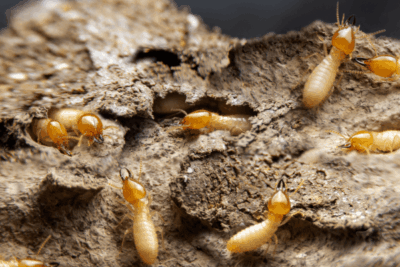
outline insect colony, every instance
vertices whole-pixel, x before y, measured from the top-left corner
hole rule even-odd
[[[367,38],[383,31],[370,34],[362,34],[358,38],[359,27],[355,28],[355,17],[351,16],[344,22],[344,17],[339,21],[339,3],[336,12],[338,30],[332,35],[332,48],[329,54],[324,43],[325,58],[312,72],[304,86],[303,93],[303,105],[307,108],[313,108],[322,104],[330,95],[340,66],[343,61],[350,59],[366,68],[366,72],[349,70],[345,71],[358,74],[367,73],[372,73],[379,76],[378,80],[389,81],[398,80],[400,72],[399,58],[389,55],[377,55],[370,59],[358,57],[352,59],[351,55],[356,45],[356,39]],[[101,118],[94,113],[71,108],[51,109],[48,113],[48,118],[34,119],[30,127],[33,137],[38,143],[56,147],[60,152],[69,156],[74,156],[69,146],[71,140],[75,140],[78,146],[82,145],[83,139],[87,139],[87,145],[91,146],[94,142],[100,145],[104,142],[104,137],[110,137],[102,132],[110,128],[119,128],[115,126],[104,127]],[[128,169],[122,168],[119,173],[123,184],[122,188],[110,185],[122,190],[126,203],[121,203],[128,207],[132,214],[125,215],[133,221],[133,227],[125,232],[124,238],[132,230],[137,251],[144,263],[149,264],[156,262],[158,253],[158,240],[155,226],[152,221],[150,209],[151,197],[140,182],[141,169],[136,180]],[[276,245],[278,240],[275,234],[279,226],[287,223],[294,214],[288,215],[291,208],[290,199],[287,194],[286,183],[281,179],[276,185],[275,191],[268,202],[268,211],[264,221],[244,229],[230,238],[227,244],[227,250],[233,253],[245,252],[256,249],[273,239]],[[186,115],[178,126],[171,129],[179,128],[183,130],[205,130],[200,133],[208,133],[215,130],[227,130],[233,135],[238,135],[251,129],[249,119],[250,115],[221,115],[205,110],[198,110],[188,114],[181,110]],[[347,138],[338,132],[327,131],[342,136],[346,141],[340,148],[368,153],[392,152],[400,148],[400,131],[391,130],[381,132],[359,131]],[[19,260],[15,259],[8,261],[0,261],[5,266],[45,266],[43,262],[31,259]],[[302,181],[294,193],[301,189]],[[174,109],[170,111],[179,111],[179,109]]]

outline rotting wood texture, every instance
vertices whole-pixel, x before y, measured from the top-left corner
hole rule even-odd
[[[400,226],[398,212],[400,206],[399,153],[366,155],[355,152],[347,154],[335,146],[343,144],[343,138],[324,132],[329,129],[345,134],[360,131],[400,130],[400,90],[397,82],[378,82],[370,75],[346,73],[338,87],[320,108],[307,110],[302,106],[302,85],[292,90],[307,69],[320,63],[317,57],[303,59],[316,52],[323,54],[323,47],[318,35],[328,42],[336,28],[333,24],[317,21],[297,32],[278,35],[271,33],[257,39],[239,40],[208,29],[198,17],[165,0],[106,1],[52,1],[52,5],[35,2],[15,13],[8,28],[0,33],[0,143],[3,149],[0,153],[0,214],[0,255],[7,260],[14,256],[20,259],[34,255],[46,236],[53,235],[37,258],[47,263],[58,262],[62,266],[138,266],[142,265],[131,235],[127,235],[122,252],[118,253],[125,230],[133,226],[130,220],[119,223],[129,210],[121,203],[123,196],[107,184],[119,184],[118,172],[123,166],[138,174],[139,162],[143,157],[143,170],[141,181],[153,198],[150,210],[159,211],[166,223],[154,216],[154,224],[163,228],[166,249],[158,252],[158,265],[165,266],[349,266],[396,265],[400,263],[398,241]],[[108,132],[103,144],[74,146],[72,157],[64,156],[55,148],[36,143],[27,132],[33,118],[46,118],[49,108],[79,108],[101,115],[104,126],[119,126]],[[260,250],[232,256],[226,252],[226,242],[233,234],[259,220],[278,180],[285,179],[290,194],[304,178],[304,185],[292,198],[292,211],[302,211],[305,217],[297,216],[276,232],[279,240],[275,255]],[[252,129],[236,137],[222,130],[199,135],[170,129],[182,121],[183,113],[167,115],[154,113],[154,104],[172,94],[185,96],[186,104],[176,107],[191,112],[200,108],[227,115],[231,110],[250,111]],[[400,42],[383,36],[373,40],[379,54],[400,54]],[[354,57],[371,58],[375,52],[365,39],[356,43]],[[340,69],[361,70],[355,63],[346,62]]]

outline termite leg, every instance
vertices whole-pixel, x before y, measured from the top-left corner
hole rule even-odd
[[[279,226],[283,226],[284,224],[288,223],[293,216],[294,215],[296,214],[294,214],[292,215],[287,217],[283,220]]]
[[[78,146],[79,148],[81,144],[82,142],[82,140],[84,136],[85,135],[81,135],[79,139]]]
[[[321,61],[323,58],[320,52],[315,52],[317,53],[314,53],[305,57],[300,57],[303,61],[307,60],[312,57],[314,56],[318,56]]]
[[[393,82],[399,79],[400,78],[399,75],[395,74],[397,75],[393,75],[392,77],[387,78],[388,81]]]
[[[116,126],[106,126],[108,127],[104,127],[103,130],[105,130],[109,128],[113,128],[118,129],[120,128]]]
[[[240,134],[244,132],[242,128],[237,126],[233,126],[235,127],[231,128],[230,133],[232,136],[235,136]]]
[[[258,220],[262,220],[260,219],[264,220],[267,220],[268,216],[268,211],[265,211],[264,213],[258,216],[256,216],[257,221]],[[251,222],[254,226],[256,223],[257,222],[251,221]]]
[[[339,92],[341,92],[342,88],[341,90],[340,84],[343,77],[343,73],[340,73],[340,77],[338,81],[336,86],[338,87]]]
[[[123,248],[123,244],[126,236],[130,231],[133,231],[133,227],[132,227],[128,229],[127,229],[124,234],[121,246],[121,248],[119,253],[121,253]]]
[[[293,90],[297,87],[298,87],[300,83],[301,83],[308,72],[313,70],[315,68],[309,67],[308,67],[306,71],[305,71],[300,75],[301,77],[298,83],[295,83],[297,84],[290,89]],[[321,61],[323,60],[323,56],[319,52],[315,52],[317,53],[314,53],[305,57],[300,57],[303,61],[307,60],[312,57],[314,56],[318,56],[319,60]],[[327,44],[323,43],[325,52],[325,55],[327,52],[326,45]],[[319,35],[318,38],[320,38]]]
[[[120,203],[124,205],[133,213],[134,213],[134,210],[132,206],[124,202],[120,201],[117,201]]]
[[[39,255],[39,254],[41,250],[48,241],[52,236],[50,234],[42,244],[39,249],[36,255],[36,256]]]
[[[103,135],[103,137],[109,137],[110,139],[113,138],[109,135]]]
[[[304,213],[300,211],[296,211],[296,212],[290,215],[286,215],[288,216],[283,220],[279,226],[282,226],[289,222],[292,217],[298,214],[300,214],[304,217],[305,216]]]
[[[150,193],[146,193],[148,194],[148,206],[149,208],[151,204],[153,199]]]
[[[119,225],[127,218],[125,217],[131,216],[129,214],[125,214],[124,216],[115,228],[115,229],[119,227]]]
[[[166,251],[165,246],[163,234],[163,230],[162,228],[157,226],[156,228],[155,226],[156,231],[159,231],[161,235],[162,245],[164,251]]]
[[[290,89],[293,90],[298,87],[300,83],[302,83],[303,80],[307,73],[313,69],[314,68],[308,67],[306,71],[305,71],[300,75],[301,77],[299,81],[300,82],[298,82]],[[312,55],[316,54],[318,53],[315,53]]]
[[[395,143],[400,141],[400,137],[399,137],[396,135],[393,140],[390,148],[390,153],[393,153],[393,148]]]
[[[162,223],[166,223],[166,222],[161,215],[160,212],[153,210],[152,212],[151,210],[150,216],[153,217],[155,213],[156,214],[160,217],[159,218],[164,222]]]
[[[324,42],[323,43],[323,45],[325,56],[328,56],[328,53],[326,44],[324,40],[321,36],[318,35],[317,37],[321,40],[320,41]]]
[[[307,60],[312,57],[314,56],[318,56],[321,61],[323,60],[323,57],[320,52],[316,52],[312,54],[305,57],[300,57],[303,61]],[[321,36],[317,35],[317,37],[321,42],[322,40],[324,51],[325,56],[329,56],[328,55],[327,47],[325,41]]]
[[[271,243],[271,239],[270,239],[266,242],[268,242],[267,247],[264,252],[265,255],[267,255],[269,248],[269,247]]]
[[[278,244],[278,239],[275,233],[274,236],[273,236],[275,240],[275,245],[273,253],[273,255],[275,255],[277,246]]]
[[[399,75],[394,75],[391,77],[387,77],[383,78],[385,77],[374,76],[373,79],[376,82],[393,82],[399,79]]]
[[[124,188],[123,187],[119,187],[114,185],[110,183],[108,183],[108,185],[115,188],[120,190]]]

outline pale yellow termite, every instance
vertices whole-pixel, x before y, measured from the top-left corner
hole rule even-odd
[[[313,71],[309,77],[304,87],[303,94],[303,103],[306,108],[312,108],[320,104],[328,97],[331,90],[340,66],[344,59],[349,55],[350,57],[354,49],[356,39],[367,38],[370,36],[383,32],[383,30],[359,37],[355,37],[355,34],[359,31],[359,27],[354,30],[352,29],[355,24],[355,19],[354,15],[350,16],[344,24],[344,14],[341,24],[339,20],[339,4],[338,2],[336,14],[338,29],[334,34],[332,38],[332,48],[328,56],[325,44],[324,45],[324,49],[326,56],[323,60]],[[354,18],[352,26],[348,24],[353,17]]]
[[[137,180],[133,178],[131,172],[125,168],[120,169],[120,176],[122,180],[123,184],[122,188],[124,197],[131,205],[126,205],[134,215],[126,215],[133,220],[133,228],[127,230],[124,235],[122,243],[122,247],[126,234],[133,230],[133,236],[136,248],[142,260],[147,264],[152,264],[156,261],[158,253],[158,240],[156,230],[151,218],[151,214],[149,208],[151,200],[149,197],[146,197],[147,193],[143,185]],[[138,176],[140,180],[140,176],[141,170]]]
[[[28,258],[21,260],[15,258],[12,260],[6,261],[0,260],[0,267],[48,267],[42,261],[29,258]],[[42,244],[37,254],[35,255],[38,255],[43,247],[46,243],[51,237],[52,236],[50,236],[46,238],[46,239]]]
[[[90,146],[94,142],[100,143],[100,144],[104,142],[103,135],[103,130],[110,128],[118,128],[114,126],[103,127],[101,119],[95,114],[77,109],[69,108],[64,108],[62,109],[51,109],[48,114],[49,118],[60,122],[64,126],[67,131],[73,131],[77,136],[81,136],[78,147],[81,143],[82,139],[84,136],[88,137]]]
[[[248,119],[249,119],[250,115],[221,115],[205,110],[199,110],[188,114],[183,118],[181,122],[182,126],[178,126],[184,129],[197,129],[207,128],[209,132],[216,130],[226,130],[230,131],[232,135],[238,135],[242,133],[251,129],[251,124]]]
[[[59,150],[61,152],[70,156],[71,156],[71,152],[69,151],[68,144],[69,139],[78,139],[75,137],[69,136],[64,126],[59,122],[55,120],[49,119],[33,119],[31,126],[31,129],[36,138],[38,143],[41,143],[41,141],[47,142],[51,142],[55,144]]]
[[[275,234],[279,226],[281,226],[288,222],[293,215],[288,217],[283,221],[283,217],[290,212],[291,206],[289,196],[288,196],[285,182],[281,179],[278,183],[274,193],[268,203],[268,218],[262,222],[249,227],[241,231],[232,237],[227,243],[227,248],[230,252],[239,253],[253,250],[258,248],[267,242],[270,242],[273,236],[275,239],[275,243],[278,244],[278,240]],[[296,193],[305,180],[303,180],[293,194]]]
[[[338,147],[348,149],[349,151],[354,150],[361,152],[365,152],[369,154],[370,152],[374,153],[387,152],[392,152],[400,148],[400,131],[396,130],[389,130],[380,132],[368,131],[359,131],[355,133],[348,138],[337,132],[329,130],[328,132],[334,133],[339,135],[344,138],[347,139],[346,143]]]

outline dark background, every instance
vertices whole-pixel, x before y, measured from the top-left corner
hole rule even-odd
[[[332,23],[336,22],[336,0],[225,0],[176,0],[178,7],[185,6],[189,6],[193,14],[200,15],[205,23],[211,27],[217,26],[221,28],[222,33],[241,38],[249,38],[261,36],[269,32],[284,33],[293,30],[298,30],[316,20],[320,20]],[[361,30],[368,33],[383,29],[388,31],[382,35],[398,38],[400,38],[400,0],[394,0],[368,1],[362,0],[347,0],[345,1],[340,1],[340,14],[346,13],[346,19],[350,14],[355,14],[357,19],[356,25],[361,25]],[[11,8],[21,1],[16,0],[0,0],[0,28],[7,27],[7,21],[5,13],[7,9]]]

